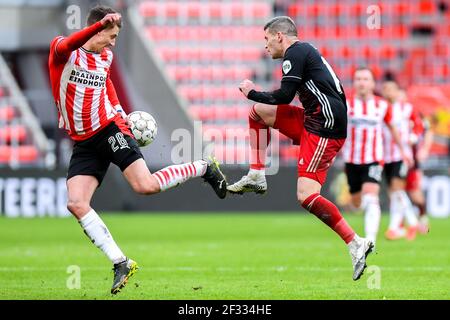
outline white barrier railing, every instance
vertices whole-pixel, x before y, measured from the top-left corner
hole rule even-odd
[[[0,108],[4,108],[6,105],[15,107],[20,113],[20,118],[13,118],[8,124],[8,121],[0,119],[0,127],[6,127],[6,124],[12,128],[22,124],[29,129],[31,139],[41,155],[45,156],[48,152],[49,142],[38,120],[31,110],[31,108],[22,92],[18,86],[10,70],[1,54],[0,55],[0,78],[2,81],[2,85],[8,89],[9,93],[9,97],[3,97],[7,104],[1,103]],[[8,162],[12,168],[16,168],[20,166],[18,154],[18,147],[21,139],[19,130],[11,130],[10,141],[6,141],[7,133],[3,138],[0,134],[0,146],[11,145],[11,156]]]

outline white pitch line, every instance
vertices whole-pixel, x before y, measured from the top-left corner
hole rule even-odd
[[[278,272],[293,271],[322,272],[324,271],[329,272],[342,272],[351,270],[351,266],[347,267],[293,267],[279,266],[264,268],[258,268],[245,266],[241,267],[199,267],[182,266],[178,267],[144,267],[140,266],[140,271],[174,272],[175,271],[204,272],[208,271],[211,272],[270,272],[276,271]],[[377,266],[382,271],[392,271],[413,272],[417,271],[434,272],[450,271],[450,267],[447,266],[443,267],[439,266],[431,267],[389,267]],[[50,271],[57,271],[66,272],[68,268],[58,267],[51,268],[43,267],[38,267],[23,266],[19,267],[0,267],[0,272],[27,272]],[[80,267],[81,271],[94,271],[109,270],[106,267]]]

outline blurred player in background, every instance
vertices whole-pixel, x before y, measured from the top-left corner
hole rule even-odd
[[[433,139],[433,131],[430,122],[422,116],[420,114],[416,108],[416,112],[422,120],[422,130],[415,130],[418,132],[412,132],[411,138],[413,161],[413,165],[409,170],[406,179],[406,190],[414,206],[416,205],[419,215],[418,233],[425,234],[429,232],[429,223],[426,211],[426,202],[424,193],[422,187],[422,181],[423,173],[419,165],[424,162],[428,158]],[[399,100],[403,102],[407,102],[407,96],[405,91],[399,88]]]
[[[98,248],[102,250],[114,265],[114,277],[111,293],[116,294],[126,283],[129,277],[137,271],[137,263],[127,258],[115,242],[106,226],[90,204],[94,192],[100,185],[111,162],[118,166],[122,171],[124,176],[135,192],[148,195],[158,193],[174,187],[194,177],[202,177],[211,185],[218,196],[222,199],[226,194],[226,180],[215,161],[208,163],[202,160],[180,165],[169,166],[151,175],[144,160],[137,143],[127,127],[125,114],[119,102],[112,82],[109,77],[113,54],[109,47],[114,46],[121,27],[121,15],[111,8],[103,6],[98,6],[90,10],[87,20],[88,27],[65,38],[61,36],[55,38],[50,44],[49,67],[52,90],[59,115],[59,127],[65,129],[75,142],[67,176],[68,201],[67,208],[78,220],[85,233]]]
[[[383,154],[382,129],[384,123],[392,134],[394,140],[399,146],[399,151],[402,159],[408,159],[399,139],[398,134],[392,124],[392,112],[387,101],[375,95],[375,79],[371,70],[362,66],[355,71],[353,80],[354,96],[348,99],[348,135],[344,150],[345,169],[350,190],[352,203],[356,208],[363,208],[365,216],[365,236],[375,243],[378,233],[381,215],[379,195],[383,167]]]
[[[406,179],[409,169],[398,146],[394,141],[390,132],[385,125],[383,132],[384,173],[386,178],[389,189],[390,209],[390,221],[388,229],[385,234],[386,238],[390,240],[395,240],[405,237],[409,240],[413,240],[416,236],[418,225],[418,221],[411,202],[406,192]],[[399,85],[393,80],[387,80],[382,85],[382,93],[385,99],[391,104],[392,112],[392,119],[391,123],[397,130],[401,144],[406,155],[409,159],[413,159],[412,140],[417,140],[417,136],[423,132],[423,126],[420,118],[412,105],[405,100],[401,98]],[[405,217],[408,224],[407,233],[401,223]]]
[[[366,257],[372,250],[373,244],[370,240],[359,237],[347,223],[336,206],[331,202],[320,195],[321,188],[326,179],[327,172],[344,143],[347,133],[347,116],[346,99],[342,85],[329,64],[311,44],[298,39],[296,26],[291,18],[284,16],[272,18],[264,27],[266,44],[265,48],[273,59],[283,59],[282,68],[283,75],[280,89],[270,92],[260,92],[255,90],[255,85],[249,80],[244,80],[238,88],[249,99],[257,102],[251,109],[249,116],[251,155],[250,160],[250,171],[237,182],[227,188],[229,192],[239,194],[250,192],[264,193],[267,189],[265,174],[266,149],[270,140],[270,127],[275,128],[301,146],[299,155],[298,168],[297,199],[304,208],[318,217],[339,235],[348,246],[354,270],[353,279],[358,280],[366,267]],[[297,93],[304,108],[288,105],[293,100]]]

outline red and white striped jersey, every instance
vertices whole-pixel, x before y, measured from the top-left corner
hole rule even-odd
[[[390,122],[391,118],[390,108],[388,102],[379,97],[374,97],[366,101],[354,97],[347,100],[348,111],[348,123],[347,130],[348,132],[346,142],[344,146],[344,158],[345,162],[355,164],[369,164],[375,162],[382,162],[383,158],[382,132],[383,122]]]
[[[117,112],[110,98],[113,94],[108,94],[109,71],[113,58],[113,54],[111,50],[106,48],[100,53],[90,52],[81,47],[69,53],[63,57],[56,50],[57,46],[65,38],[61,37],[56,37],[52,42],[50,47],[49,68],[53,95],[59,112],[59,127],[65,129],[74,141],[86,140],[113,121],[119,122],[122,126],[121,116]]]
[[[412,131],[412,127],[416,121],[420,121],[415,113],[412,105],[407,102],[397,102],[392,104],[392,118],[391,122],[397,131],[403,148],[407,156],[412,159],[411,137]],[[391,133],[385,125],[383,128],[383,144],[384,162],[387,163],[402,161],[403,158],[399,147],[394,140]]]

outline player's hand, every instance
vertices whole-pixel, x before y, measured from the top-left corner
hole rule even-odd
[[[114,107],[117,112],[118,113],[119,113],[126,122],[129,127],[129,123],[128,116],[125,112],[120,104]]]
[[[111,25],[113,24],[117,24],[121,19],[121,14],[117,13],[112,13],[108,14],[100,21],[103,26]]]
[[[247,80],[242,81],[240,85],[239,86],[239,90],[247,97],[249,92],[252,90],[254,90],[256,87],[254,83],[250,80],[246,79]]]
[[[410,156],[409,156],[404,153],[402,153],[402,155],[403,161],[408,168],[412,168],[414,163],[413,162],[413,158],[412,160]]]

